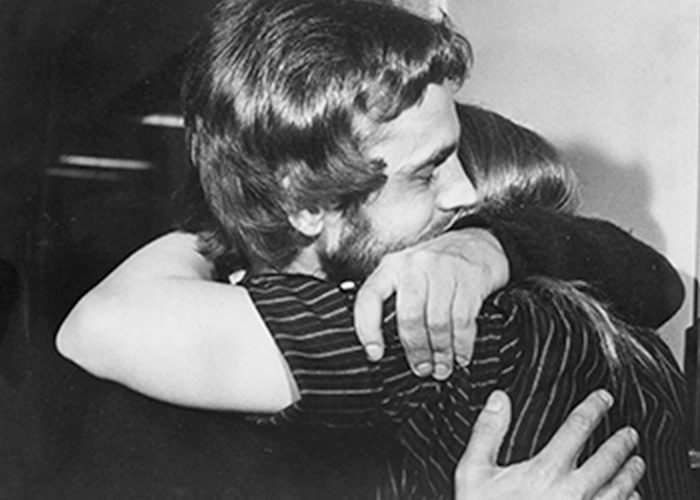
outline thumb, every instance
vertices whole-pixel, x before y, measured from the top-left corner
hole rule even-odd
[[[496,462],[499,449],[510,423],[511,415],[511,407],[510,400],[506,393],[500,390],[496,390],[489,397],[485,407],[480,414],[474,426],[470,440],[458,466],[458,474],[472,474],[486,471],[496,467]]]

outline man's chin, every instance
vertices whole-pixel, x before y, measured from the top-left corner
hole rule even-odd
[[[444,234],[461,217],[460,212],[435,224],[425,232],[409,240],[398,241],[390,244],[366,237],[368,230],[354,232],[355,239],[347,238],[340,244],[338,249],[333,252],[319,255],[323,270],[330,281],[339,282],[351,280],[357,282],[362,282],[378,267],[383,257],[390,253],[398,252],[435,238]]]
[[[357,283],[362,282],[374,271],[379,264],[381,258],[375,258],[365,257],[361,258],[355,257],[348,258],[334,255],[332,256],[322,256],[321,261],[322,267],[328,280],[333,282],[352,281]]]

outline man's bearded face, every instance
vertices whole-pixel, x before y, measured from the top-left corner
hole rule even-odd
[[[393,241],[385,241],[377,234],[368,215],[361,208],[343,216],[341,223],[340,234],[335,245],[325,245],[319,254],[323,270],[328,278],[333,281],[342,281],[347,280],[362,281],[378,266],[381,260],[386,254],[404,249],[442,234],[454,218],[454,214],[447,214],[434,222],[432,226],[420,234]]]
[[[326,275],[333,280],[362,279],[369,275],[388,252],[397,251],[434,237],[444,231],[459,211],[477,201],[476,190],[466,175],[457,155],[460,127],[456,112],[452,89],[447,85],[430,84],[421,100],[391,121],[379,126],[373,143],[369,144],[365,152],[368,159],[384,163],[386,180],[382,188],[359,207],[336,216],[329,224],[317,247],[317,251]]]

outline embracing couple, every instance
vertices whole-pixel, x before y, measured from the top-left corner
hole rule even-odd
[[[485,109],[454,102],[471,64],[471,46],[443,20],[430,21],[382,1],[343,0],[222,1],[191,55],[183,91],[189,151],[196,176],[186,233],[168,234],[136,253],[79,303],[58,332],[58,351],[97,376],[113,380],[152,397],[185,406],[250,413],[250,420],[262,426],[328,433],[329,445],[351,432],[360,442],[380,433],[398,446],[388,455],[377,452],[363,487],[374,498],[452,498],[513,498],[642,498],[692,499],[696,493],[688,463],[682,374],[662,340],[652,331],[676,312],[684,296],[676,271],[655,251],[608,223],[576,216],[576,184],[553,147],[537,134]],[[479,429],[490,429],[502,444],[485,452]],[[583,401],[573,422],[589,422],[585,432],[565,419]],[[484,412],[478,428],[479,413],[490,403],[501,412]],[[634,445],[639,456],[626,460]]]

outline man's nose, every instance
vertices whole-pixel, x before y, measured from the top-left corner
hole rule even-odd
[[[456,157],[444,166],[445,170],[440,177],[440,191],[437,197],[437,205],[440,210],[451,211],[474,204],[478,198],[477,192],[475,187],[465,173],[461,163]]]

